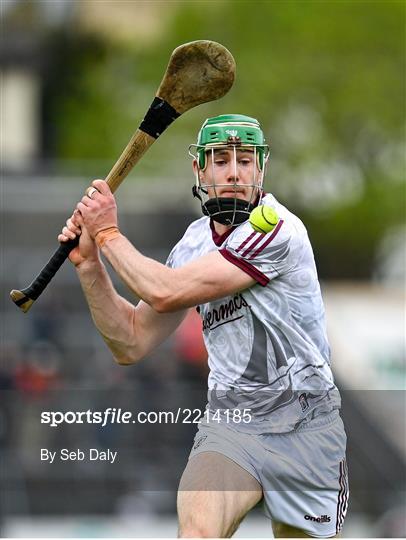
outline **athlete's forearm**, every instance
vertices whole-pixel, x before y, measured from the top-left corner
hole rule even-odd
[[[133,363],[133,359],[136,355],[136,330],[134,322],[135,307],[117,293],[105,268],[101,261],[89,263],[85,261],[76,268],[94,323],[118,363],[123,364]]]
[[[119,276],[136,295],[158,312],[161,312],[163,303],[175,293],[175,286],[173,270],[160,263],[141,254],[128,240],[125,236],[121,235],[103,244],[102,251]],[[188,307],[183,305],[178,308]]]
[[[175,312],[233,294],[253,285],[255,281],[252,277],[227,261],[216,250],[175,269],[169,268],[164,265],[141,254],[122,234],[109,240],[102,245],[102,251],[120,277],[131,290],[158,313],[168,313]]]

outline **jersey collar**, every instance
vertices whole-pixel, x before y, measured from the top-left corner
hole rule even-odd
[[[221,246],[228,236],[234,231],[236,227],[232,227],[220,236],[216,231],[214,227],[214,223],[212,218],[210,218],[210,227],[212,234],[212,239],[216,246]],[[263,189],[262,192],[262,200],[267,194]]]
[[[214,219],[210,218],[210,227],[212,234],[212,239],[216,246],[221,246],[229,235],[232,233],[235,228],[236,227],[232,227],[226,231],[226,232],[221,235],[218,234],[215,229],[213,220]]]

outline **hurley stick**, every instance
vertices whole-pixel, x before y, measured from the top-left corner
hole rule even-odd
[[[235,61],[230,52],[222,45],[213,41],[201,40],[184,44],[176,48],[171,55],[166,71],[153,101],[140,125],[106,178],[112,192],[114,192],[147,150],[170,124],[183,113],[200,104],[218,99],[226,94],[233,84],[235,76]],[[23,312],[27,312],[49,283],[68,256],[71,250],[78,245],[79,237],[62,244],[30,285],[23,290],[12,290],[10,294],[13,301]]]

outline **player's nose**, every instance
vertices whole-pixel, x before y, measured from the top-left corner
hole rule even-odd
[[[231,182],[234,183],[239,181],[239,173],[238,168],[234,163],[230,162],[228,166],[227,173],[227,181],[231,183]]]

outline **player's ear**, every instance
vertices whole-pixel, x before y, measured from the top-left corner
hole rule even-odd
[[[198,175],[200,181],[202,181],[204,178],[202,171],[198,165],[198,163],[196,159],[194,159],[192,163],[192,165],[193,171],[195,175]]]
[[[197,160],[195,159],[193,159],[192,164],[193,172],[196,174],[198,171],[198,167]]]

